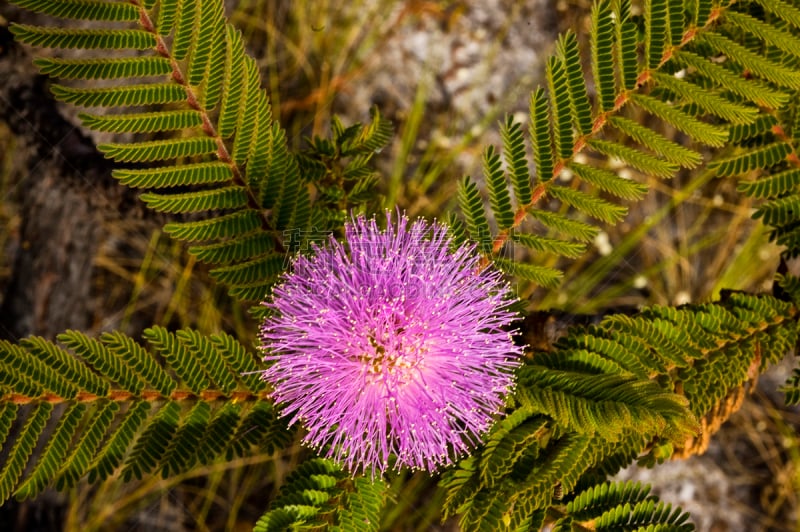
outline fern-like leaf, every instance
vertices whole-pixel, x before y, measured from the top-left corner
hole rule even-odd
[[[503,229],[513,226],[514,214],[511,205],[510,195],[507,186],[505,173],[502,167],[500,155],[490,146],[484,154],[484,172],[486,179],[491,205],[499,227]]]
[[[700,75],[734,93],[760,106],[772,108],[778,108],[786,104],[788,100],[788,94],[772,89],[765,84],[751,81],[746,81],[725,68],[699,55],[687,50],[681,50],[673,53],[678,63],[696,70]]]
[[[630,524],[646,526],[661,524],[681,531],[689,528],[686,514],[657,503],[646,491],[633,485],[597,486],[581,493],[571,494],[584,481],[595,486],[597,469],[612,474],[638,457],[644,462],[701,452],[708,438],[696,436],[702,426],[703,435],[714,431],[737,407],[731,401],[768,362],[780,359],[797,339],[794,306],[771,297],[734,294],[724,302],[679,308],[650,307],[637,315],[610,315],[598,326],[574,330],[557,343],[553,352],[537,353],[520,369],[514,408],[489,432],[486,445],[443,476],[441,486],[446,490],[445,515],[460,514],[463,528],[491,530],[527,522],[541,522],[541,511],[556,502],[556,494],[568,501],[554,522],[563,527],[573,523],[595,523],[602,517],[613,528]]]
[[[573,163],[568,166],[585,182],[591,184],[600,190],[606,191],[613,195],[623,199],[636,200],[641,199],[647,192],[647,186],[636,182],[630,179],[625,179],[610,171],[603,169],[577,163]]]
[[[698,120],[687,113],[656,98],[641,94],[635,94],[630,97],[636,105],[660,118],[677,129],[684,132],[699,142],[712,146],[720,147],[727,141],[728,133],[725,129]]]
[[[467,223],[467,227],[471,237],[474,241],[478,242],[479,248],[484,252],[488,252],[491,248],[491,232],[485,215],[485,211],[483,205],[477,186],[467,178],[459,183],[459,201],[462,211],[465,215]]]
[[[716,116],[732,124],[749,124],[757,118],[759,113],[757,108],[736,103],[696,85],[678,77],[661,72],[655,72],[651,74],[654,81],[660,86],[680,97],[682,102],[690,102],[696,104],[705,112]]]
[[[521,205],[526,205],[530,203],[532,198],[531,187],[531,177],[525,149],[525,140],[522,131],[521,125],[514,121],[513,117],[509,115],[501,128],[501,134],[503,141],[503,152],[507,160],[508,169],[513,187],[516,201]]]
[[[1,372],[19,372],[27,378],[3,382],[3,399],[0,405],[0,434],[4,435],[8,451],[0,476],[0,500],[34,497],[49,485],[66,490],[84,477],[92,483],[118,473],[127,480],[158,472],[165,476],[182,473],[198,463],[208,464],[222,456],[231,457],[284,445],[291,436],[266,400],[265,383],[257,375],[258,365],[254,356],[227,334],[205,336],[188,329],[172,333],[157,327],[146,330],[147,347],[120,333],[105,333],[97,340],[72,330],[60,335],[58,344],[36,337],[23,339],[19,345],[0,343]],[[8,434],[12,423],[21,428],[9,439]],[[62,402],[66,408],[52,408]]]
[[[165,194],[146,193],[141,195],[140,199],[153,209],[161,212],[174,213],[190,213],[207,211],[217,209],[238,209],[246,206],[248,200],[246,189],[240,186],[231,186],[226,188],[214,189],[195,193]]]
[[[108,2],[96,0],[60,0],[56,2],[45,0],[15,0],[15,4],[20,7],[56,17],[87,20],[122,22],[132,22],[137,20],[139,16],[139,10],[132,4],[117,2]]]
[[[362,477],[351,481],[341,469],[330,461],[325,459],[313,459],[303,463],[291,474],[282,487],[279,496],[271,505],[271,509],[261,517],[254,528],[254,532],[276,532],[289,529],[302,528],[326,528],[340,532],[378,530],[380,525],[380,511],[385,503],[386,487],[382,480],[372,481]]]
[[[593,76],[597,89],[599,111],[604,112],[613,110],[615,103],[615,94],[613,60],[614,15],[611,9],[610,2],[603,1],[593,5],[592,12],[592,26],[593,30],[591,34],[591,61]]]
[[[126,132],[143,133],[151,133],[195,128],[202,125],[202,115],[198,111],[169,111],[150,113],[130,113],[119,115],[94,115],[82,112],[79,116],[86,127],[100,131],[118,133]]]
[[[537,181],[546,182],[550,180],[553,176],[553,167],[552,144],[551,133],[548,116],[548,110],[546,98],[544,91],[540,88],[535,91],[531,96],[530,107],[530,115],[531,119],[530,128],[530,133],[533,150]]]
[[[121,49],[146,50],[155,47],[157,42],[155,36],[148,32],[141,30],[101,30],[50,28],[34,26],[23,24],[12,25],[12,32],[18,41],[33,46],[52,48],[108,49],[106,48]]]
[[[264,245],[250,255],[261,256],[268,252],[283,251],[280,236],[287,229],[307,230],[311,217],[311,201],[301,179],[295,156],[286,149],[286,137],[273,119],[266,93],[262,90],[256,62],[246,54],[240,34],[226,23],[222,2],[215,0],[131,3],[70,0],[55,2],[20,0],[18,5],[50,16],[98,21],[106,27],[73,30],[24,25],[11,27],[21,42],[56,48],[93,48],[97,54],[90,59],[39,58],[35,61],[43,73],[57,78],[82,80],[119,79],[123,84],[112,87],[80,87],[52,86],[56,97],[74,105],[115,108],[115,114],[80,114],[86,128],[115,133],[166,133],[165,139],[101,143],[100,150],[119,163],[147,163],[151,166],[119,169],[113,174],[124,184],[145,189],[178,189],[142,195],[147,205],[170,214],[201,213],[207,219],[167,224],[166,231],[177,239],[232,245],[246,234],[246,246]],[[232,294],[260,298],[274,277],[264,279],[259,290],[247,283],[229,285]],[[151,50],[149,55],[119,56],[122,49]],[[372,144],[377,147],[388,131],[382,126]],[[156,106],[144,112],[131,107]],[[266,238],[252,238],[254,232],[262,232]],[[120,27],[125,22],[139,27]]]
[[[568,187],[554,186],[549,189],[550,195],[575,208],[588,214],[596,219],[610,223],[614,223],[623,219],[627,212],[625,207],[613,204],[600,198],[588,194]]]
[[[768,177],[752,181],[741,181],[738,186],[738,190],[749,196],[756,198],[774,198],[785,194],[796,189],[800,182],[800,169],[793,169],[773,174]]]
[[[565,66],[562,60],[555,56],[550,56],[548,60],[546,72],[551,101],[551,107],[554,135],[554,149],[556,158],[564,160],[568,159],[573,155],[574,141],[571,116],[572,110],[570,103],[567,75]]]
[[[39,58],[34,61],[42,73],[48,75],[65,79],[114,79],[136,77],[162,77],[171,72],[171,66],[168,59],[161,57],[136,57],[110,60],[98,60],[94,59],[84,60],[52,59]]]
[[[720,34],[713,32],[703,32],[701,42],[706,43],[719,52],[726,55],[729,59],[737,63],[743,68],[779,86],[794,89],[800,89],[800,73],[772,62],[765,58],[752,52],[745,47]]]
[[[590,103],[581,65],[577,39],[574,33],[568,32],[559,40],[558,47],[559,54],[563,59],[567,80],[571,111],[575,127],[580,135],[590,135],[592,128],[592,121]]]
[[[635,141],[664,157],[668,161],[689,168],[694,168],[700,163],[702,159],[699,153],[673,142],[654,131],[631,120],[621,116],[614,116],[609,118],[610,124]]]

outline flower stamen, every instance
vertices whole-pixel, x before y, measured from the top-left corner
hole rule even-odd
[[[273,386],[273,396],[283,415],[303,424],[308,431],[304,442],[340,462],[353,472],[383,473],[390,467],[432,471],[452,463],[476,444],[504,406],[504,396],[513,388],[514,370],[519,364],[521,351],[507,330],[515,314],[509,310],[511,292],[500,273],[490,267],[479,268],[480,258],[473,246],[461,246],[455,250],[444,226],[400,217],[395,223],[387,212],[387,229],[380,231],[375,220],[358,216],[345,226],[345,246],[331,237],[324,247],[315,247],[313,256],[299,256],[265,305],[272,311],[262,326],[261,340],[269,366],[262,376]]]

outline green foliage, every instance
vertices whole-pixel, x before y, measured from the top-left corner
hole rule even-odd
[[[372,159],[391,139],[393,132],[392,124],[382,116],[377,108],[372,108],[371,113],[371,122],[365,126],[355,125],[347,127],[336,117],[332,118],[331,139],[317,137],[308,140],[310,146],[299,154],[298,162],[305,178],[313,182],[319,195],[315,203],[317,210],[314,214],[316,222],[311,240],[321,237],[321,231],[327,227],[341,227],[350,211],[375,211],[379,206],[375,200],[378,179],[370,166]]]
[[[721,176],[745,174],[760,169],[771,171],[797,165],[797,150],[786,138],[793,128],[788,121],[782,126],[783,136],[768,125],[773,116],[794,113],[785,104],[797,100],[797,59],[800,52],[800,30],[788,14],[793,8],[780,0],[764,2],[762,8],[770,15],[789,18],[779,28],[755,17],[744,7],[720,5],[709,19],[710,4],[702,1],[690,18],[685,16],[683,3],[664,0],[645,1],[641,19],[632,14],[630,2],[599,1],[592,7],[589,66],[592,74],[584,77],[577,38],[570,31],[559,39],[555,52],[546,62],[547,90],[537,89],[531,96],[529,137],[533,154],[529,160],[520,126],[509,118],[502,124],[503,150],[488,149],[483,161],[490,213],[484,205],[477,188],[466,181],[461,184],[460,205],[470,234],[487,258],[508,274],[551,288],[562,277],[553,267],[557,258],[574,258],[575,240],[587,240],[591,232],[572,233],[565,228],[590,217],[596,223],[617,224],[627,215],[627,202],[642,199],[647,187],[610,169],[620,162],[634,170],[633,177],[670,178],[682,168],[695,169],[702,163],[701,150],[747,147],[741,154],[720,157],[709,165]],[[769,223],[789,224],[796,207],[794,198],[764,206],[759,213]],[[695,142],[685,147],[661,134],[654,125],[644,126],[645,121],[677,130]],[[787,227],[776,238],[781,245],[799,241],[796,232]],[[795,175],[786,174],[772,184],[756,185],[762,198],[766,188],[788,183]],[[512,241],[528,248],[528,253],[510,253],[505,244]],[[754,150],[754,135],[771,138]],[[548,224],[525,224],[527,219],[541,222],[546,207]],[[725,65],[711,59],[712,54],[726,55]],[[596,91],[595,105],[590,107],[589,85]],[[508,192],[509,180],[515,193],[513,202]]]
[[[45,0],[20,0],[13,2],[20,7],[56,17],[84,20],[92,20],[120,22],[129,22],[136,21],[139,15],[137,7],[131,4],[116,2],[108,2],[93,0],[61,0],[57,2],[52,2]]]
[[[774,111],[749,124],[732,126],[729,131],[732,144],[730,152],[709,164],[719,177],[739,178],[738,190],[744,194],[762,201],[754,216],[773,228],[769,237],[783,247],[783,257],[795,257],[800,255],[800,226],[797,221],[800,210],[800,123],[797,102],[800,95],[798,88],[797,62],[800,57],[800,11],[794,6],[775,0],[758,0],[758,4],[766,15],[763,20],[754,17],[752,12],[743,9],[727,11],[723,19],[731,25],[727,35],[712,34],[706,37],[707,45],[716,50],[724,49],[726,54],[739,68],[762,76],[791,103],[786,105],[769,102]],[[798,392],[799,374],[797,369],[782,389],[786,395],[786,404],[797,404],[800,399]],[[779,275],[776,281],[792,301],[798,304],[797,278]],[[748,40],[741,39],[741,44],[733,43],[730,38],[750,36]],[[768,20],[783,20],[782,24],[768,24]],[[774,63],[777,58],[784,66],[777,69]]]
[[[787,382],[780,390],[785,394],[785,403],[788,405],[795,405],[800,404],[800,368],[795,368],[792,375]]]
[[[484,171],[491,200],[492,209],[494,213],[499,227],[503,229],[511,227],[514,222],[514,213],[512,209],[510,195],[507,186],[505,174],[502,168],[502,163],[499,154],[490,146],[486,151],[484,155]]]
[[[305,155],[289,152],[285,133],[275,121],[254,60],[246,54],[240,33],[226,23],[221,1],[182,2],[175,0],[142,3],[116,3],[75,0],[55,2],[20,1],[19,6],[53,16],[111,22],[139,23],[137,29],[62,29],[25,25],[11,26],[18,41],[53,48],[91,48],[101,56],[88,59],[37,58],[36,63],[42,73],[63,79],[122,80],[123,85],[78,87],[53,84],[53,94],[68,103],[85,107],[110,107],[114,114],[79,114],[86,128],[121,134],[160,133],[166,138],[103,143],[98,148],[117,163],[132,163],[113,172],[123,185],[160,192],[143,192],[144,203],[158,212],[193,217],[170,222],[164,229],[176,239],[197,243],[190,251],[212,266],[212,276],[229,286],[231,295],[243,300],[261,300],[281,273],[288,254],[306,247],[308,240],[340,227],[348,210],[369,200],[376,181],[368,167],[371,157],[389,141],[392,127],[375,110],[371,125],[346,127],[335,121],[333,141],[317,140]],[[323,192],[313,212],[309,184]],[[322,172],[314,177],[301,175],[301,167],[322,167]],[[132,50],[150,50],[150,54],[127,55]],[[285,242],[288,232],[295,238]],[[125,84],[134,78],[139,84]]]
[[[23,24],[16,24],[14,29],[16,38],[33,46],[51,48],[105,49],[109,48],[118,49],[147,50],[155,47],[157,43],[155,36],[151,33],[141,30],[80,30],[42,27]]]
[[[125,481],[159,472],[165,477],[185,472],[199,463],[210,464],[216,460],[282,448],[293,439],[266,398],[266,383],[255,374],[258,368],[254,356],[227,333],[204,336],[190,329],[172,333],[156,326],[144,332],[149,348],[120,333],[105,333],[97,340],[71,330],[59,336],[58,345],[38,337],[25,338],[16,345],[6,341],[0,342],[0,392],[4,398],[0,412],[0,429],[8,455],[0,474],[0,502],[12,495],[20,499],[34,497],[49,485],[66,490],[84,478],[96,483],[118,473]],[[22,428],[9,438],[12,423]]]
[[[475,241],[484,258],[514,278],[551,289],[560,285],[563,264],[580,258],[603,224],[620,224],[630,203],[646,195],[645,179],[673,177],[679,171],[712,170],[720,177],[740,179],[739,191],[762,202],[756,213],[788,256],[800,255],[800,109],[800,10],[784,0],[724,3],[647,0],[636,15],[627,0],[600,0],[592,6],[587,75],[577,36],[568,31],[546,62],[546,86],[531,93],[528,130],[509,116],[499,124],[503,148],[487,147],[482,155],[488,210],[477,183],[467,177],[459,183],[458,198],[463,220],[451,218],[450,231],[457,242]],[[17,24],[11,28],[18,41],[43,48],[93,50],[92,59],[37,58],[41,73],[89,84],[51,86],[62,102],[95,110],[78,114],[86,128],[120,136],[98,147],[120,166],[113,173],[121,184],[142,190],[141,199],[153,210],[172,216],[164,229],[172,237],[191,244],[189,250],[236,299],[260,301],[289,263],[289,256],[339,229],[351,211],[374,212],[380,207],[372,159],[392,137],[392,125],[374,108],[369,124],[347,126],[333,117],[330,138],[307,138],[304,150],[292,150],[262,87],[257,62],[247,54],[241,33],[226,23],[222,1],[13,0],[18,6],[54,17],[98,22],[97,27],[75,29]],[[643,465],[703,451],[700,429],[709,433],[728,417],[752,379],[796,346],[800,279],[786,275],[776,280],[784,298],[731,294],[721,302],[675,308],[651,306],[634,315],[609,315],[599,325],[574,329],[548,352],[528,352],[505,417],[498,421],[475,452],[442,476],[446,517],[457,514],[465,530],[592,529],[691,530],[686,514],[659,502],[638,484],[607,484],[604,479],[638,458]],[[0,432],[4,462],[0,471],[0,499],[34,497],[50,485],[65,491],[85,478],[92,484],[116,475],[127,481],[157,473],[167,478],[220,459],[285,449],[294,437],[277,417],[253,354],[231,336],[152,327],[144,332],[144,345],[116,331],[94,339],[70,330],[55,343],[36,337],[0,344]],[[378,530],[389,489],[381,479],[351,478],[327,459],[311,459],[297,466],[255,530],[313,529]],[[783,389],[788,404],[800,403],[799,368]],[[668,129],[686,136],[680,143],[668,137]],[[635,180],[614,169],[627,165]]]
[[[720,412],[718,406],[767,366],[780,360],[798,341],[794,306],[771,297],[733,294],[724,302],[679,308],[653,306],[636,315],[611,315],[596,326],[574,329],[549,352],[534,353],[519,372],[514,408],[489,433],[485,445],[442,477],[441,485],[447,492],[445,514],[459,514],[462,528],[472,530],[514,529],[529,522],[542,522],[544,511],[580,486],[593,486],[598,472],[612,474],[638,456],[644,464],[665,459],[663,448],[686,454],[699,451],[693,447],[700,420],[709,427]],[[643,512],[641,518],[682,528],[685,515],[651,502],[643,506],[622,506],[607,516],[609,527]]]
[[[655,497],[649,494],[649,488],[635,483],[603,483],[583,491],[570,500],[567,504],[562,506],[563,516],[556,520],[553,527],[553,531],[563,531],[579,529],[584,526],[599,530],[658,530],[682,532],[694,530],[694,526],[690,523],[688,514],[657,501]]]
[[[111,60],[76,60],[54,59],[38,59],[34,61],[42,73],[48,75],[65,79],[114,79],[136,77],[160,77],[170,73],[171,69],[170,61],[166,58],[160,57],[136,57]]]
[[[348,531],[378,531],[380,523],[380,514],[386,499],[386,487],[382,480],[369,480],[363,477],[351,479],[337,466],[327,459],[311,459],[301,464],[289,477],[281,489],[280,495],[271,503],[271,509],[260,518],[254,529],[255,532],[275,532],[291,529],[298,529]]]

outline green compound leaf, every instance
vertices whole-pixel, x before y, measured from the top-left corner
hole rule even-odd
[[[570,102],[566,70],[563,61],[552,55],[548,59],[546,74],[551,101],[551,111],[553,124],[555,156],[561,159],[568,159],[573,155],[574,139],[572,126]]]
[[[558,53],[562,57],[566,73],[572,117],[576,128],[579,134],[584,135],[590,134],[592,129],[592,120],[590,102],[580,60],[577,38],[574,33],[568,32],[558,41]]]
[[[696,104],[705,112],[716,116],[733,124],[747,124],[758,118],[759,110],[755,107],[741,105],[699,86],[677,77],[660,72],[655,72],[651,74],[657,84],[682,98],[682,101]]]
[[[52,405],[45,403],[36,404],[26,419],[19,436],[13,443],[0,475],[0,500],[7,501],[23,472],[26,463],[33,452],[34,448],[52,410]],[[33,491],[29,486],[28,491],[29,495]]]
[[[227,163],[218,162],[202,163],[178,165],[165,169],[118,169],[113,171],[113,175],[122,184],[135,188],[167,188],[191,185],[207,185],[231,182],[233,173],[231,168]]]
[[[548,116],[548,109],[546,97],[544,91],[540,88],[531,94],[530,109],[530,134],[533,151],[537,182],[546,182],[553,178],[553,160],[551,128]]]
[[[614,109],[615,93],[613,49],[614,23],[615,15],[611,8],[611,2],[602,1],[594,4],[592,8],[591,55],[591,62],[592,72],[598,96],[599,110],[603,112]]]
[[[182,138],[171,140],[159,140],[126,144],[114,143],[101,144],[97,147],[108,157],[118,162],[150,162],[183,158],[191,156],[201,156],[213,154],[217,151],[217,145],[213,139],[205,137],[195,137],[193,138]]]
[[[119,115],[95,115],[81,112],[79,116],[86,127],[99,131],[118,133],[128,132],[139,133],[151,133],[195,128],[202,126],[202,114],[196,111],[182,111],[172,111],[145,113],[130,113]]]
[[[490,145],[485,152],[483,159],[484,173],[486,180],[489,193],[490,203],[497,222],[500,228],[507,228],[513,225],[514,217],[514,213],[511,206],[511,200],[507,185],[505,172],[502,166],[501,156]]]
[[[273,239],[261,232],[246,234],[235,240],[219,242],[211,244],[190,247],[189,252],[202,262],[213,264],[228,264],[240,262],[257,257],[265,253],[273,251]]]
[[[232,186],[223,188],[190,193],[170,194],[161,194],[149,193],[143,194],[139,197],[151,208],[157,211],[172,213],[192,213],[208,211],[216,209],[238,209],[247,205],[248,200],[246,187]]]
[[[728,176],[739,175],[757,169],[767,169],[783,161],[792,151],[791,145],[783,142],[778,142],[759,148],[749,150],[743,154],[728,158],[715,160],[710,166],[718,176]]]
[[[702,160],[701,155],[697,152],[684,147],[666,138],[662,135],[636,122],[621,116],[614,116],[609,118],[610,124],[637,142],[663,157],[668,161],[687,168],[693,168],[699,165]]]
[[[796,28],[800,28],[800,10],[795,5],[779,0],[756,0],[756,2],[768,12],[792,25]]]
[[[637,200],[643,198],[648,189],[647,186],[622,177],[615,173],[605,169],[593,167],[577,163],[570,163],[569,168],[584,181],[591,184],[598,189],[605,191],[622,199]]]
[[[679,63],[695,70],[701,75],[717,85],[760,106],[772,108],[779,108],[788,102],[788,95],[782,92],[774,90],[762,83],[745,79],[706,58],[687,50],[683,50],[672,53]]]
[[[725,12],[724,20],[731,23],[746,32],[756,35],[760,40],[769,45],[775,47],[800,59],[800,38],[793,34],[771,25],[745,13],[729,10]],[[784,7],[795,10],[795,13],[800,13],[797,9],[785,4]],[[794,26],[799,26],[796,22]]]
[[[531,175],[529,170],[524,138],[521,125],[515,122],[509,115],[501,127],[501,134],[503,141],[503,152],[517,203],[521,205],[527,205],[532,201],[531,183]]]
[[[33,61],[43,74],[66,79],[116,79],[133,77],[164,76],[172,71],[168,58],[158,57],[137,57],[108,60],[80,60],[48,59],[40,58]]]
[[[254,285],[261,285],[266,281],[275,280],[280,273],[285,269],[286,257],[281,254],[273,253],[247,262],[243,262],[230,266],[223,266],[211,270],[211,276],[224,283],[249,286]]]
[[[604,155],[618,158],[641,172],[659,177],[671,177],[677,171],[678,166],[671,162],[660,159],[648,154],[627,146],[603,140],[591,140],[587,142],[591,148]]]
[[[171,223],[164,226],[164,230],[174,238],[181,240],[194,241],[214,240],[226,238],[234,238],[238,235],[250,233],[260,227],[261,219],[257,211],[251,210],[243,210],[215,218],[196,222]]]
[[[458,514],[462,528],[473,530],[513,529],[525,523],[542,523],[543,511],[556,529],[575,526],[593,528],[602,520],[611,529],[659,526],[671,530],[691,530],[687,514],[659,504],[646,488],[632,484],[607,484],[602,481],[641,456],[655,460],[662,449],[681,457],[703,451],[693,443],[702,417],[708,427],[721,422],[719,417],[732,414],[722,408],[730,394],[741,393],[753,377],[753,364],[761,371],[766,369],[765,359],[776,362],[797,339],[794,306],[771,297],[736,294],[724,302],[682,307],[649,307],[637,315],[611,315],[596,326],[574,328],[548,352],[535,352],[520,369],[514,403],[505,417],[494,425],[480,448],[443,475],[439,485],[446,491],[444,517]]]
[[[512,235],[512,240],[521,244],[537,252],[555,254],[570,258],[577,258],[585,252],[585,244],[573,241],[556,239],[533,234],[514,232]]]
[[[647,67],[654,69],[660,65],[664,57],[670,35],[668,25],[670,21],[668,15],[668,0],[646,0],[644,4],[645,32],[645,52]]]
[[[491,251],[491,233],[488,222],[486,218],[484,207],[477,186],[467,178],[463,180],[459,183],[459,201],[462,213],[465,215],[467,228],[470,236],[472,240],[477,242],[480,249],[485,253]]]
[[[778,123],[777,119],[773,116],[768,114],[762,116],[748,124],[731,126],[729,130],[729,140],[733,143],[738,145],[746,141],[759,139],[771,131]]]
[[[254,231],[264,233],[265,251],[282,252],[282,233],[288,230],[308,231],[310,221],[315,218],[309,188],[304,184],[295,155],[288,150],[285,133],[275,121],[254,60],[247,55],[240,33],[226,23],[223,3],[217,0],[186,1],[102,2],[91,0],[61,0],[54,2],[23,0],[16,5],[51,16],[96,21],[86,30],[15,24],[12,28],[20,41],[57,50],[53,57],[35,59],[44,75],[90,82],[75,86],[53,85],[53,93],[64,102],[85,107],[107,107],[112,113],[80,113],[84,127],[118,135],[121,140],[103,143],[98,148],[116,162],[138,165],[114,171],[121,183],[146,190],[142,198],[152,208],[170,214],[202,213],[207,219],[167,224],[166,232],[190,241],[225,240],[226,246]],[[376,148],[387,140],[391,127],[376,115],[375,126],[362,141]],[[90,48],[93,52],[90,59],[59,58],[58,49]],[[239,298],[257,293],[252,283],[230,284],[229,291]],[[366,176],[368,157],[362,157],[360,172]],[[149,189],[175,188],[175,193],[151,192]],[[114,86],[98,86],[101,80],[116,80]],[[125,55],[124,50],[139,50],[143,53]]]
[[[499,257],[494,259],[496,266],[510,275],[518,277],[532,282],[541,286],[552,288],[558,285],[563,274],[558,270],[553,268],[517,262]]]
[[[95,0],[60,0],[56,1],[42,0],[15,0],[14,4],[20,7],[56,17],[76,19],[116,22],[132,22],[139,19],[139,11],[133,4]]]
[[[636,38],[637,34],[637,27],[631,20],[626,20],[617,25],[616,47],[617,53],[616,60],[622,85],[625,90],[631,90],[636,88],[638,76],[637,51],[637,42]]]
[[[743,46],[722,35],[712,32],[703,32],[700,41],[706,43],[719,52],[725,55],[731,60],[737,63],[743,68],[779,86],[794,89],[800,89],[800,73],[772,62],[760,55],[752,52]]]
[[[788,192],[796,190],[800,182],[800,169],[794,169],[774,174],[766,178],[753,181],[741,181],[738,186],[739,191],[753,198],[773,198],[783,195]]]
[[[99,88],[86,89],[82,88],[74,88],[56,84],[50,88],[56,98],[66,103],[84,107],[96,107],[137,106],[177,103],[184,101],[186,97],[185,89],[176,84],[162,83],[147,85],[130,85],[123,87]]]
[[[530,216],[549,228],[581,242],[588,242],[594,239],[599,232],[598,228],[583,222],[563,217],[547,211],[531,211]]]
[[[592,195],[568,187],[558,186],[553,186],[548,190],[551,196],[601,221],[612,223],[622,220],[627,213],[627,207],[614,204]]]
[[[719,147],[724,145],[728,138],[728,133],[726,129],[703,122],[683,111],[660,100],[647,95],[639,94],[634,94],[630,97],[636,105],[660,118],[677,129],[685,133],[699,142],[712,146]]]
[[[282,486],[279,496],[270,506],[270,510],[261,517],[254,528],[254,532],[277,532],[290,529],[317,529],[324,528],[339,532],[350,531],[376,531],[380,529],[380,515],[387,498],[387,487],[381,479],[370,480],[362,477],[351,480],[339,467],[329,460],[317,458],[302,463],[293,472]]]
[[[49,48],[106,49],[104,48],[123,49],[146,50],[156,47],[157,40],[151,33],[140,30],[103,30],[51,28],[41,27],[24,24],[14,24],[10,29],[17,41],[33,46]]]
[[[173,334],[160,327],[145,331],[146,345],[118,332],[104,333],[98,340],[72,330],[59,335],[59,344],[36,337],[24,338],[17,346],[8,342],[0,343],[0,361],[4,374],[8,368],[27,368],[27,381],[3,382],[4,393],[0,408],[0,430],[7,453],[0,474],[0,500],[6,501],[12,494],[19,499],[35,497],[48,487],[67,490],[83,478],[95,483],[117,473],[127,480],[158,472],[165,476],[183,473],[198,464],[208,465],[221,456],[239,456],[284,445],[291,436],[265,398],[265,383],[259,378],[257,358],[229,335],[203,335],[188,328]],[[197,445],[213,435],[214,442]],[[9,431],[13,423],[21,430]]]

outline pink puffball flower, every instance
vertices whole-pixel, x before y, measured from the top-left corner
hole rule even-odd
[[[272,386],[272,396],[291,426],[299,422],[308,430],[303,442],[317,450],[327,449],[327,455],[354,474],[370,471],[373,477],[391,467],[433,471],[450,464],[478,444],[504,406],[504,399],[514,386],[514,371],[519,365],[521,351],[507,329],[516,314],[510,310],[511,289],[496,269],[483,267],[474,246],[464,245],[455,249],[444,225],[399,217],[395,225],[387,211],[387,229],[380,230],[374,218],[354,217],[345,227],[345,246],[331,236],[324,247],[314,246],[311,256],[298,256],[291,269],[273,289],[260,337],[269,367],[262,375]]]

